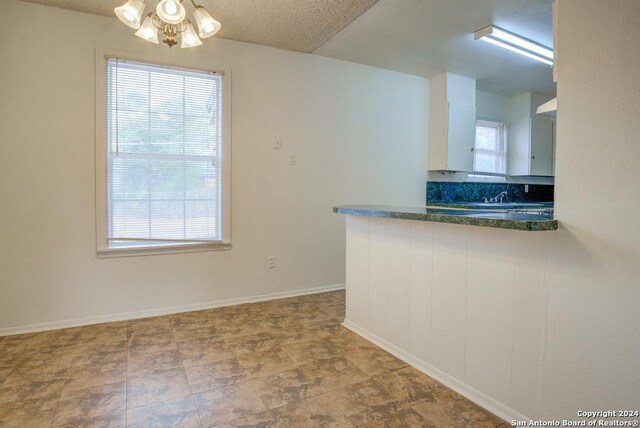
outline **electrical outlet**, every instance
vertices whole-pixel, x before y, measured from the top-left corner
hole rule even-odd
[[[268,256],[267,259],[267,268],[270,269],[274,269],[276,266],[276,260],[275,256]]]
[[[527,184],[525,184],[524,188],[524,192],[527,193],[529,192],[529,185]]]
[[[290,152],[288,156],[288,164],[294,166],[292,165],[296,165],[297,161],[296,154],[295,152]]]
[[[273,149],[281,149],[282,145],[282,138],[280,137],[274,137],[273,140]]]

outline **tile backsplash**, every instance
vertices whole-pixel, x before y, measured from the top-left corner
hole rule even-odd
[[[538,184],[493,183],[469,182],[441,182],[427,181],[426,200],[426,204],[456,203],[483,202],[485,198],[489,198],[493,197],[506,190],[508,195],[504,198],[504,202],[554,202],[554,185]],[[525,192],[525,186],[528,186],[528,192]]]

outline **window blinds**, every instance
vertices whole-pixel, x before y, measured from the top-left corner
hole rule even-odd
[[[476,126],[476,137],[474,153],[474,171],[486,172],[504,174],[506,173],[506,124],[497,122],[485,121],[478,120]]]
[[[107,128],[106,161],[107,226],[108,240],[112,246],[138,245],[142,243],[222,241],[222,75],[107,58]]]

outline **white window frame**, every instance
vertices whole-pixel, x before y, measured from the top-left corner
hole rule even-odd
[[[170,64],[162,63],[153,58],[138,55],[134,56],[119,52],[96,49],[95,54],[95,172],[96,198],[96,254],[99,258],[110,257],[134,256],[205,251],[227,250],[231,249],[231,95],[231,69],[227,67],[219,67],[214,70],[223,75],[222,82],[222,203],[222,240],[210,242],[186,242],[146,243],[135,246],[110,246],[107,237],[107,226],[108,222],[106,184],[107,180],[106,171],[106,146],[107,142],[106,133],[106,72],[107,58],[119,58],[154,65],[196,70],[213,71],[205,66],[182,63]]]
[[[508,176],[509,167],[508,162],[508,136],[509,122],[489,119],[482,119],[478,118],[476,122],[475,126],[492,127],[498,128],[504,149],[502,152],[504,153],[504,159],[505,173],[499,173],[487,171],[476,171],[476,154],[480,152],[496,152],[492,150],[478,149],[474,140],[473,168],[473,172],[468,174],[468,179],[475,181],[505,181],[506,176]]]

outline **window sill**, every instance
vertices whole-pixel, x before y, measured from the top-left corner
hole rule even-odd
[[[112,248],[98,248],[96,254],[97,258],[110,258],[121,257],[142,256],[185,253],[211,251],[218,251],[231,250],[232,246],[230,242],[214,242],[210,243],[198,243],[156,246],[150,247],[134,247]]]

